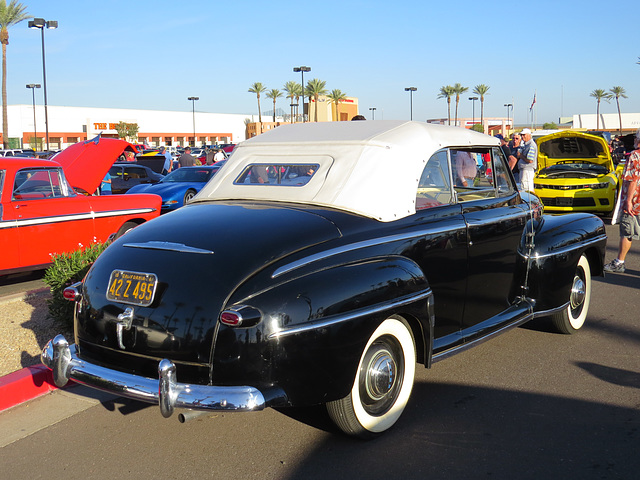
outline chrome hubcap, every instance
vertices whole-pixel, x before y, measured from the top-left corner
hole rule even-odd
[[[573,282],[570,298],[571,308],[575,309],[583,305],[585,300],[586,292],[586,288],[585,283],[581,277],[575,275]]]
[[[384,349],[377,352],[370,360],[366,375],[365,386],[367,394],[372,400],[376,401],[381,399],[393,389],[397,376],[397,366],[391,353],[388,350]]]

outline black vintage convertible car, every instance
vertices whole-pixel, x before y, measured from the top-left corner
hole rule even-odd
[[[601,275],[606,237],[601,219],[582,213],[556,217],[543,215],[537,197],[519,192],[496,139],[464,129],[413,122],[374,121],[286,125],[237,145],[233,157],[186,207],[140,226],[115,241],[95,263],[82,283],[69,288],[65,294],[75,300],[75,345],[59,335],[45,347],[42,357],[60,387],[70,380],[158,405],[166,418],[177,409],[246,411],[274,407],[325,405],[337,426],[348,434],[367,438],[385,431],[398,420],[411,394],[416,363],[429,368],[433,363],[534,318],[548,315],[559,332],[572,333],[583,327],[589,306],[592,274]]]

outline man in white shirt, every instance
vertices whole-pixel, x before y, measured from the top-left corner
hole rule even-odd
[[[520,173],[520,178],[523,191],[526,191],[534,192],[534,177],[537,167],[538,148],[536,143],[532,138],[532,133],[530,129],[526,128],[521,131],[521,136],[524,143],[523,144],[519,154],[518,166]]]

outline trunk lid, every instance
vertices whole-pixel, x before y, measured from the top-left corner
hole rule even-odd
[[[212,345],[219,314],[233,291],[265,267],[299,250],[340,237],[339,229],[325,217],[286,205],[240,204],[236,203],[201,203],[187,206],[142,225],[117,240],[99,257],[85,279],[83,303],[76,320],[76,334],[79,345],[99,356],[101,350],[119,354],[123,370],[132,369],[133,363],[147,359],[157,366],[157,360],[164,358],[194,366],[210,363]],[[116,270],[153,274],[158,278],[152,305],[144,306],[107,300],[110,275]],[[132,309],[131,328],[118,330],[119,318],[127,307]],[[258,291],[269,286],[257,282],[253,289]]]

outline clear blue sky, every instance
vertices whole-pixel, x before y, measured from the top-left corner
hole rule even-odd
[[[281,88],[287,80],[301,80],[291,67],[305,65],[313,69],[305,78],[326,80],[328,90],[336,88],[359,99],[360,111],[370,119],[369,107],[376,107],[376,119],[409,119],[409,95],[403,88],[415,85],[413,109],[415,121],[446,116],[446,102],[436,97],[441,86],[457,83],[470,87],[460,104],[459,117],[472,116],[471,89],[480,83],[491,86],[485,101],[485,116],[506,116],[505,103],[513,103],[516,124],[526,123],[533,96],[537,91],[536,119],[539,124],[577,113],[595,113],[597,103],[588,95],[596,88],[625,87],[629,99],[620,100],[622,112],[640,112],[640,32],[636,20],[638,1],[619,0],[610,4],[592,0],[545,0],[534,2],[405,0],[397,3],[386,0],[328,0],[316,2],[273,0],[262,2],[206,0],[129,0],[79,1],[23,0],[30,15],[60,22],[57,30],[45,30],[48,97],[49,105],[175,110],[191,110],[187,96],[199,96],[197,111],[229,113],[257,114],[256,97],[246,91],[257,80],[269,88]],[[31,91],[25,88],[26,83],[42,83],[41,32],[29,29],[26,21],[10,28],[8,51],[8,104],[31,104]],[[601,113],[616,113],[615,101],[602,104]],[[289,100],[278,99],[278,107],[287,111]],[[262,111],[272,108],[268,99],[262,100]],[[43,104],[42,89],[37,92],[36,103]],[[476,101],[475,115],[480,116],[480,104]]]

